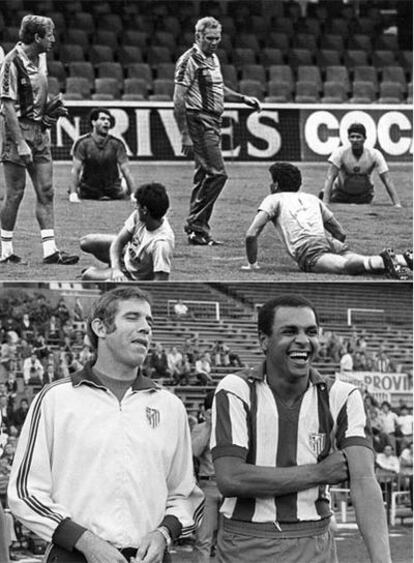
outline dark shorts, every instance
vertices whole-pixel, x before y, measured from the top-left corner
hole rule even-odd
[[[23,137],[31,149],[34,163],[39,163],[52,162],[52,156],[50,146],[50,135],[48,129],[44,130],[40,123],[35,121],[23,118],[19,122]],[[5,162],[11,162],[25,167],[26,165],[19,155],[15,144],[6,125],[3,117],[0,118],[1,137],[2,141],[1,145],[0,161]]]
[[[80,551],[75,550],[70,552],[58,546],[51,544],[47,549],[44,559],[46,563],[87,563],[86,559]],[[128,561],[129,561],[131,557],[135,557],[137,549],[131,548],[124,548],[121,552]],[[171,563],[171,557],[168,551],[165,551],[163,561],[163,563]]]
[[[82,181],[79,186],[79,197],[82,199],[88,199],[99,200],[103,198],[114,199],[124,199],[126,194],[125,191],[120,183],[112,186],[101,188],[97,188],[93,186],[88,185]]]
[[[331,203],[370,204],[374,196],[374,191],[370,190],[362,193],[348,193],[339,189],[334,186],[331,193],[330,200]]]
[[[295,260],[296,260],[301,270],[305,272],[312,272],[315,264],[322,255],[329,253],[341,255],[349,251],[348,245],[335,239],[329,239],[324,237],[318,238],[315,237],[303,244],[300,248],[296,250]]]

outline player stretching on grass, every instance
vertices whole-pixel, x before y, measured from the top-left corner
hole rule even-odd
[[[316,196],[299,191],[302,180],[300,170],[290,163],[274,163],[269,169],[272,179],[271,194],[264,199],[260,205],[257,213],[246,234],[246,249],[248,266],[241,266],[243,270],[260,269],[257,262],[258,246],[258,238],[265,225],[270,221],[274,224],[289,254],[298,264],[301,270],[307,272],[354,275],[370,272],[386,271],[391,278],[400,279],[409,279],[412,268],[412,250],[408,250],[402,255],[397,255],[390,249],[385,249],[377,256],[365,256],[352,252],[344,241],[346,237],[345,231],[329,209]]]
[[[366,204],[371,203],[374,196],[374,187],[371,180],[372,171],[376,168],[381,179],[394,206],[400,208],[401,204],[399,198],[389,174],[388,166],[381,152],[374,148],[363,147],[366,140],[366,130],[364,125],[360,123],[352,123],[348,129],[348,139],[351,146],[340,146],[329,157],[330,164],[323,189],[318,196],[326,203],[343,203]]]
[[[1,68],[0,81],[2,149],[0,159],[3,163],[3,167],[6,187],[6,194],[0,215],[1,225],[1,254],[0,263],[19,263],[23,260],[13,252],[13,233],[20,204],[24,194],[26,179],[26,168],[30,176],[36,193],[36,216],[40,229],[43,251],[43,264],[76,264],[80,258],[57,249],[54,230],[54,210],[53,167],[48,129],[61,115],[68,115],[59,98],[48,101],[48,90],[46,60],[46,52],[51,50],[55,41],[53,21],[49,18],[33,15],[26,15],[22,20],[19,36],[21,40],[6,56]]]

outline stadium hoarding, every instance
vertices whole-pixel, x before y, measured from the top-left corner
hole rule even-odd
[[[258,113],[241,104],[227,104],[223,117],[222,136],[223,155],[226,160],[265,162],[273,160],[306,161],[325,161],[334,148],[346,138],[346,129],[351,121],[360,120],[366,125],[368,134],[367,144],[378,146],[389,161],[407,161],[412,159],[412,112],[408,106],[353,106],[336,105],[322,106],[314,104],[263,104],[262,112]],[[123,139],[130,159],[148,161],[185,161],[187,157],[181,156],[181,139],[171,102],[77,101],[66,101],[70,116],[60,119],[52,131],[52,152],[55,160],[67,160],[71,158],[70,150],[74,140],[89,131],[88,114],[93,107],[108,107],[115,119],[115,125],[111,133]]]
[[[389,373],[365,371],[355,371],[351,372],[339,372],[335,374],[338,379],[354,384],[363,391],[367,391],[371,394],[379,396],[389,396],[393,405],[397,403],[399,399],[404,399],[405,404],[412,404],[412,390],[413,392],[412,379],[405,373]]]

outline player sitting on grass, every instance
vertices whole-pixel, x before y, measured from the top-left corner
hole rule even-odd
[[[109,280],[118,282],[132,280],[168,280],[170,271],[174,245],[174,234],[168,220],[164,216],[169,208],[169,199],[164,186],[158,183],[150,183],[139,186],[134,195],[137,209],[129,216],[123,227],[117,235],[95,234],[86,235],[81,239],[80,244],[82,250],[92,254],[99,260],[109,265],[105,268],[90,267],[82,272],[82,280]]]
[[[397,279],[409,279],[412,268],[412,251],[407,251],[402,255],[397,255],[390,249],[385,249],[377,256],[363,256],[350,251],[349,247],[344,243],[346,235],[342,227],[333,214],[316,196],[299,191],[302,180],[300,170],[290,163],[274,163],[269,169],[272,179],[271,194],[264,199],[260,205],[257,213],[246,234],[246,249],[248,265],[242,266],[242,270],[253,270],[259,268],[257,261],[258,247],[258,238],[265,225],[270,221],[274,224],[289,254],[298,264],[301,270],[306,272],[355,275],[370,272],[387,272],[390,277]]]

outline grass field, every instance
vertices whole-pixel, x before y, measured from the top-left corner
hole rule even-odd
[[[169,218],[176,235],[176,247],[171,280],[199,280],[266,281],[285,280],[315,281],[356,279],[349,276],[303,274],[284,251],[273,226],[269,224],[261,235],[259,255],[261,270],[254,272],[240,272],[240,266],[246,262],[244,250],[244,235],[259,203],[268,192],[269,178],[268,165],[251,163],[247,164],[231,163],[227,165],[229,180],[215,207],[211,223],[214,237],[226,243],[219,247],[196,247],[188,245],[183,228],[190,196],[193,165],[189,163],[159,165],[152,163],[132,163],[132,169],[137,184],[154,180],[162,182],[167,186],[171,202]],[[404,209],[392,208],[380,178],[375,179],[377,195],[374,204],[359,206],[338,204],[330,206],[347,231],[348,241],[354,250],[366,254],[374,254],[388,246],[400,251],[412,246],[412,212],[413,198],[412,167],[410,163],[390,164],[391,174],[402,201]],[[115,233],[132,210],[131,202],[101,202],[85,201],[80,204],[69,204],[67,194],[69,181],[70,163],[56,163],[55,167],[56,207],[56,233],[59,246],[72,252],[80,252],[78,240],[81,236],[91,232]],[[34,216],[34,198],[32,186],[29,181],[15,231],[14,246],[16,252],[28,261],[28,265],[13,265],[1,266],[0,279],[25,281],[42,280],[75,280],[86,266],[98,263],[90,256],[83,253],[77,266],[43,266],[39,231]],[[317,194],[322,185],[326,171],[326,163],[300,163],[304,191]],[[379,279],[378,276],[362,276],[357,279]]]

